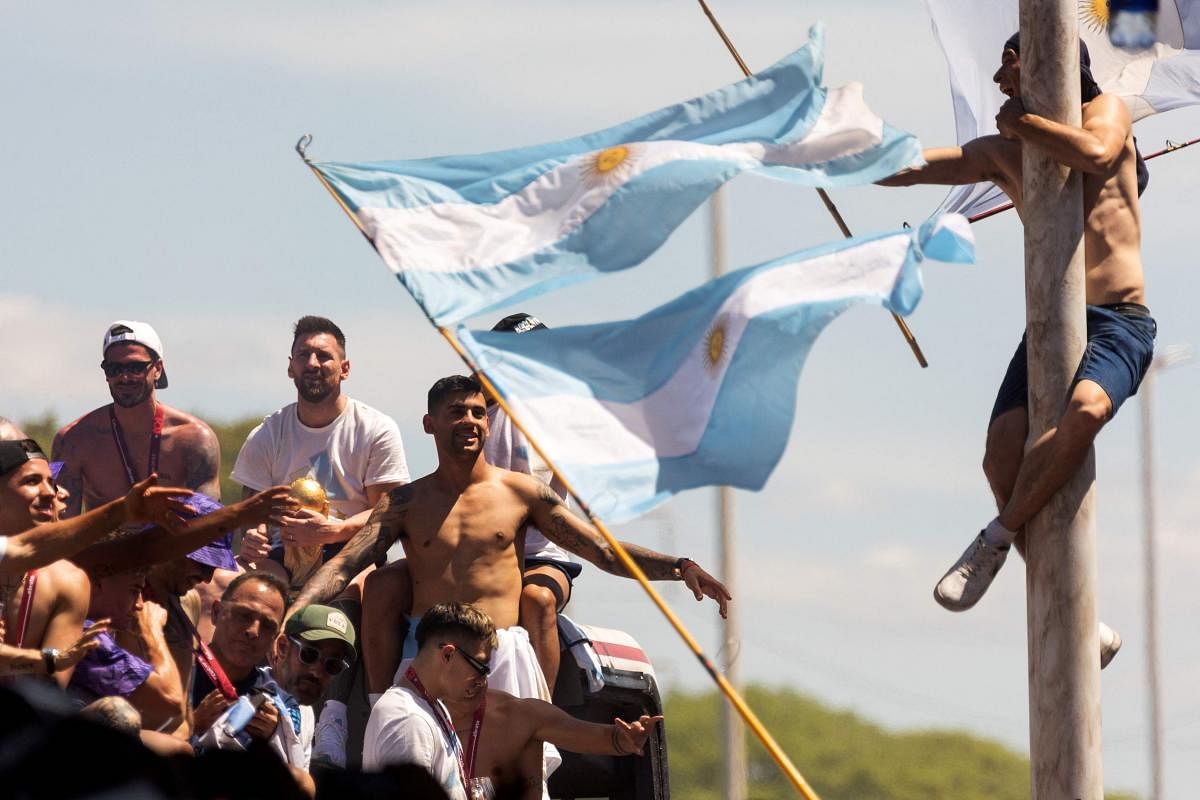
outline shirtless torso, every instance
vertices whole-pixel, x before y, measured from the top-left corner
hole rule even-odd
[[[66,515],[74,515],[124,495],[130,486],[111,422],[109,405],[95,410],[67,425],[55,436],[52,458],[65,463],[57,481],[71,492]],[[157,470],[160,485],[185,487],[217,499],[220,495],[219,472],[219,446],[215,435],[208,425],[194,416],[159,403],[163,411],[163,425]],[[140,480],[148,475],[155,400],[151,398],[133,409],[117,407],[117,416],[135,475]]]
[[[36,570],[36,580],[23,636],[21,636],[22,600],[25,593],[25,575],[0,582],[0,592],[3,596],[6,639],[8,643],[34,649],[50,648],[65,650],[71,647],[80,637],[90,598],[90,584],[85,573],[69,561],[61,560]],[[73,672],[71,668],[56,673],[55,678],[64,689]]]
[[[1129,112],[1116,96],[1102,94],[1082,106],[1082,128],[1058,124],[1026,112],[1018,99],[1009,99],[997,118],[1002,134],[978,138],[960,147],[936,148],[925,151],[926,166],[900,173],[879,183],[887,185],[938,184],[956,185],[990,180],[1008,194],[1019,214],[1023,212],[1022,183],[1022,143],[1041,149],[1058,162],[1083,172],[1084,240],[1087,303],[1095,305],[1114,303],[1145,303],[1144,280],[1140,251],[1141,225],[1135,149]]]
[[[452,394],[425,421],[425,430],[433,435],[439,456],[439,470],[410,484],[391,489],[380,500],[364,528],[349,541],[343,550],[308,581],[293,606],[329,602],[361,568],[381,557],[398,538],[403,543],[413,581],[413,614],[420,614],[437,603],[454,601],[473,602],[491,616],[498,629],[517,625],[522,579],[520,557],[526,525],[533,523],[550,540],[612,574],[626,576],[626,572],[607,543],[591,526],[570,512],[556,493],[535,478],[489,465],[482,455],[482,444],[487,434],[484,398],[477,390]],[[651,580],[678,580],[675,558],[625,542],[626,549]],[[707,595],[717,600],[723,612],[730,596],[724,586],[689,560],[682,577],[698,600]]]

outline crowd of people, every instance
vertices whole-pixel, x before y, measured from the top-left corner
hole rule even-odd
[[[625,756],[641,753],[660,717],[599,724],[575,719],[549,702],[561,655],[556,620],[582,568],[572,554],[616,575],[626,574],[611,548],[590,524],[570,511],[552,475],[471,375],[445,377],[429,389],[422,429],[433,438],[439,462],[432,473],[411,481],[396,421],[341,391],[350,369],[345,336],[329,319],[305,315],[293,327],[287,370],[297,397],[252,430],[230,470],[242,499],[220,504],[220,448],[207,423],[158,400],[168,383],[163,342],[147,322],[117,321],[104,331],[101,365],[112,401],[61,428],[48,451],[6,419],[0,425],[0,786],[57,787],[50,794],[98,794],[123,785],[122,796],[315,796],[354,796],[353,787],[459,800],[495,797],[543,798],[559,751]],[[698,599],[713,598],[724,615],[730,593],[694,561],[623,543],[650,579],[683,581]],[[93,768],[37,771],[72,741],[87,741]],[[513,315],[496,328],[519,333],[544,326],[528,315]],[[399,540],[405,556],[388,565],[389,548]]]

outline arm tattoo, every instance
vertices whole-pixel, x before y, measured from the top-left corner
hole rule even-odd
[[[215,440],[202,441],[197,449],[188,460],[185,472],[185,487],[194,491],[200,491],[219,486],[218,480],[220,453]]]
[[[391,489],[382,497],[362,529],[350,539],[338,554],[318,570],[307,582],[292,605],[297,608],[305,605],[326,603],[336,597],[355,576],[368,566],[384,557],[388,549],[402,533],[405,513],[413,496],[412,483]]]

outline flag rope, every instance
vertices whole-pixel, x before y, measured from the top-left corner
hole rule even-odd
[[[1143,156],[1143,161],[1149,161],[1161,156],[1189,147],[1200,142],[1200,137],[1181,143],[1166,142],[1167,146],[1159,151]],[[968,218],[968,223],[974,223],[997,215],[1014,207],[1013,202],[1007,202],[995,208],[975,214]]]
[[[714,29],[745,76],[750,77],[752,72],[745,62],[709,7],[705,0],[698,0],[701,7]],[[892,316],[921,367],[927,369],[928,363],[919,345],[905,320],[893,311]],[[833,218],[844,238],[853,238],[850,229],[826,190],[818,187],[817,192],[824,205]]]
[[[696,657],[700,664],[716,684],[797,790],[807,800],[820,800],[779,745],[738,692],[717,669],[696,640],[651,584],[645,574],[603,522],[577,492],[536,440],[527,430],[488,377],[471,359],[451,331],[435,324],[426,312],[428,321],[446,340],[468,368],[476,374],[483,386],[543,460],[593,524],[628,572],[639,584]],[[307,148],[311,141],[311,135],[306,135],[297,142],[296,151],[367,241],[371,241],[360,221],[307,156]]]

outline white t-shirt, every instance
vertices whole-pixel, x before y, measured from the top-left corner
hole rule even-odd
[[[363,769],[367,771],[379,771],[388,765],[411,763],[425,767],[446,792],[451,800],[468,800],[460,779],[457,756],[452,744],[444,733],[428,703],[408,687],[392,686],[373,706],[364,736]]]
[[[250,433],[237,458],[231,478],[253,491],[261,491],[275,485],[289,484],[297,478],[312,477],[324,487],[332,510],[344,519],[369,508],[365,487],[383,483],[408,482],[410,479],[398,426],[390,417],[358,401],[348,398],[347,406],[336,420],[321,428],[310,428],[299,421],[295,402],[268,416]]]

